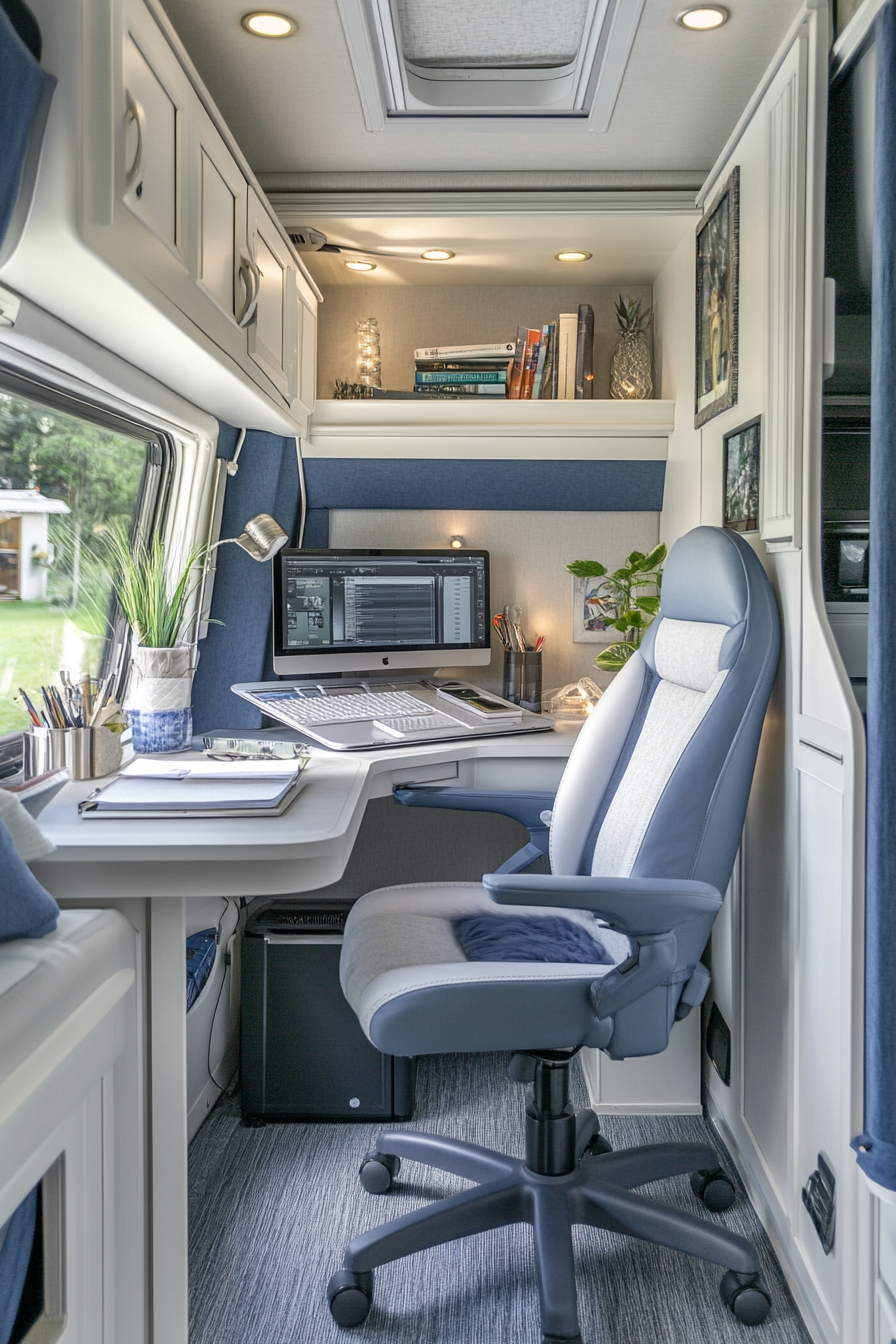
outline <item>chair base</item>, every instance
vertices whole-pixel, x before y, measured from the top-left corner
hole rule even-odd
[[[543,1336],[551,1344],[580,1342],[571,1228],[579,1223],[671,1248],[715,1263],[727,1269],[721,1285],[722,1300],[744,1324],[759,1324],[768,1314],[771,1299],[760,1279],[758,1254],[750,1242],[720,1226],[634,1193],[635,1187],[672,1176],[699,1172],[714,1176],[716,1195],[723,1176],[715,1152],[707,1145],[671,1143],[586,1155],[602,1146],[597,1117],[588,1109],[575,1116],[575,1153],[572,1169],[555,1175],[538,1172],[524,1162],[463,1141],[415,1132],[387,1129],[378,1138],[376,1151],[364,1161],[377,1164],[378,1179],[365,1187],[386,1190],[399,1159],[406,1158],[476,1182],[473,1188],[434,1203],[355,1238],[347,1248],[343,1270],[332,1277],[329,1290],[330,1309],[338,1324],[348,1326],[363,1322],[373,1301],[373,1269],[410,1254],[505,1225],[527,1222],[532,1224]]]

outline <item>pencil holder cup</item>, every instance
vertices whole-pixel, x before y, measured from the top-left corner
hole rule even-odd
[[[523,652],[505,649],[503,693],[505,699],[535,713],[541,713],[542,687],[542,654],[533,650]]]
[[[64,729],[58,728],[34,727],[24,735],[24,778],[27,780],[52,771],[66,768],[66,734]]]
[[[92,779],[110,774],[121,764],[122,749],[119,735],[105,727],[66,730],[66,763],[71,779],[76,780]]]

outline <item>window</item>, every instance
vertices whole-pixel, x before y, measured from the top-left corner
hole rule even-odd
[[[148,429],[17,376],[0,377],[0,736],[28,727],[30,719],[17,693],[23,687],[39,710],[41,686],[58,681],[62,669],[75,681],[121,671],[125,629],[103,565],[103,533],[112,522],[124,522],[135,533],[148,531],[160,516],[173,453],[167,440]]]

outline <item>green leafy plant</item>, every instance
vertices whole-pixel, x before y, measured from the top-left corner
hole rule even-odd
[[[169,575],[164,543],[157,531],[147,540],[131,541],[126,528],[120,524],[111,526],[103,532],[104,548],[112,582],[128,624],[135,633],[139,645],[154,648],[172,648],[181,641],[192,617],[189,610],[190,600],[201,582],[208,551],[206,546],[198,545],[190,551],[179,574]]]
[[[667,552],[665,544],[660,544],[647,554],[635,550],[628,556],[622,567],[611,573],[599,561],[577,560],[567,565],[567,570],[579,579],[604,579],[597,589],[597,593],[616,608],[617,616],[608,627],[618,630],[625,637],[601,652],[595,660],[595,666],[606,671],[617,671],[624,666],[639,646],[645,632],[659,611],[662,568]]]

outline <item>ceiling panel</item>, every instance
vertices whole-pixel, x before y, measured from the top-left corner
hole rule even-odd
[[[484,126],[404,124],[371,134],[365,128],[336,0],[288,0],[278,5],[298,21],[298,34],[281,42],[255,38],[240,28],[246,0],[164,0],[167,12],[256,173],[468,170],[706,170],[712,165],[801,4],[798,0],[729,0],[731,19],[723,28],[711,33],[689,33],[674,22],[681,3],[647,0],[613,118],[607,134],[590,133],[581,123],[491,123]]]

